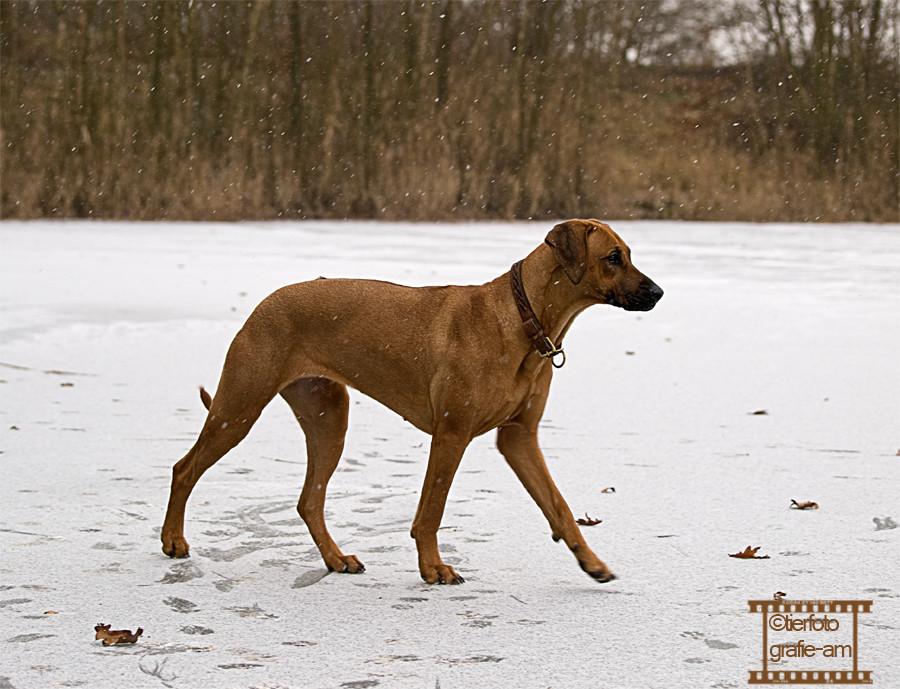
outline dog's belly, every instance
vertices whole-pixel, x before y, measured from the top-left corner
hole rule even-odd
[[[384,405],[422,431],[432,435],[439,426],[452,426],[472,436],[482,435],[522,411],[531,388],[530,381],[524,378],[515,385],[509,386],[509,377],[515,377],[515,371],[483,370],[476,376],[446,366],[434,371],[423,366],[403,365],[406,361],[385,356],[378,352],[370,352],[358,359],[358,352],[342,352],[338,346],[331,352],[336,363],[321,363],[312,370],[315,375],[329,378],[353,388]]]
[[[263,301],[244,326],[286,367],[283,376],[286,383],[298,378],[325,377],[350,386],[385,405],[424,432],[433,434],[439,426],[453,425],[474,436],[489,431],[516,413],[529,393],[533,380],[519,369],[521,362],[510,356],[505,339],[497,333],[486,332],[489,318],[471,318],[467,306],[479,287],[411,288],[376,281],[323,279],[282,288]]]

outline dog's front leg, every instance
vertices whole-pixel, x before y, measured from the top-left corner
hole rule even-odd
[[[411,533],[416,542],[420,572],[423,580],[430,584],[460,584],[465,581],[453,568],[442,561],[438,549],[437,536],[450,487],[466,447],[471,439],[468,435],[438,430],[434,432],[424,483]]]
[[[497,446],[528,492],[540,508],[550,524],[554,541],[563,540],[575,556],[582,569],[593,578],[601,582],[606,582],[616,578],[589,547],[575,521],[571,511],[552,479],[537,441],[537,429],[514,422],[498,428]]]

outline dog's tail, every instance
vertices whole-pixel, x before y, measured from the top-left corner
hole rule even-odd
[[[200,397],[203,404],[206,409],[209,410],[212,402],[212,397],[206,389],[201,385],[199,388]]]

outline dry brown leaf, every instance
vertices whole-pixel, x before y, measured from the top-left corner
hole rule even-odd
[[[786,592],[778,591],[772,596],[776,600],[781,600],[787,596]]]
[[[764,409],[760,409],[750,413],[750,415],[755,415],[759,416],[764,415],[768,415],[768,411]]]
[[[608,487],[603,489],[599,492],[604,493],[615,493],[616,491],[614,487]]]
[[[576,523],[583,526],[592,526],[598,524],[602,522],[602,520],[590,518],[588,514],[586,513],[584,518],[580,518],[576,519]]]
[[[729,553],[729,557],[744,559],[769,559],[769,555],[758,556],[756,554],[760,547],[751,548],[753,547],[748,546],[745,550],[738,553],[730,554]]]
[[[134,633],[130,630],[110,630],[110,624],[99,624],[95,626],[95,640],[101,640],[104,646],[122,644],[135,644],[144,631],[140,627]]]
[[[811,501],[807,501],[802,503],[798,503],[798,502],[792,499],[791,502],[792,503],[791,508],[794,509],[804,510],[811,509],[818,509],[819,507],[817,503]]]
[[[54,615],[58,614],[57,612],[52,610],[48,610],[43,613],[45,615]]]

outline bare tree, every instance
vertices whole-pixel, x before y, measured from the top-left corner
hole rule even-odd
[[[231,218],[278,217],[508,218],[605,213],[627,216],[766,219],[794,217],[897,217],[898,178],[897,0],[629,0],[575,0],[468,2],[458,0],[245,2],[186,0],[139,3],[78,3],[55,0],[0,1],[0,173],[0,214],[11,217],[56,216]]]

